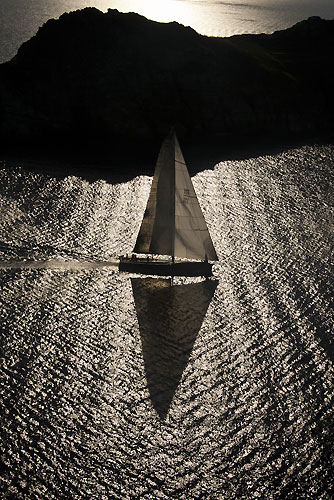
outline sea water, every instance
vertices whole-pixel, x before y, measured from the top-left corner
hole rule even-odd
[[[334,366],[334,302],[333,263],[334,211],[334,147],[326,146],[301,148],[241,161],[225,161],[194,176],[194,185],[219,257],[212,280],[178,278],[171,282],[117,272],[117,256],[132,251],[145,207],[152,179],[143,175],[125,183],[113,184],[102,179],[90,183],[78,176],[56,177],[6,165],[0,171],[0,203],[1,363],[0,367],[1,435],[1,498],[32,500],[135,500],[179,500],[331,499],[333,490]]]
[[[110,8],[115,8],[123,12],[134,11],[151,19],[162,22],[176,21],[186,26],[190,26],[202,34],[212,36],[228,36],[244,33],[270,33],[274,31],[287,28],[300,21],[312,16],[320,16],[327,19],[334,19],[334,4],[332,0],[248,0],[244,2],[237,0],[222,1],[218,0],[0,0],[0,62],[6,61],[15,55],[20,45],[33,36],[41,25],[51,18],[58,18],[62,13],[83,8],[87,6],[92,6],[104,11]]]

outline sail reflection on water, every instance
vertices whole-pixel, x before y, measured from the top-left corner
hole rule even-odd
[[[195,283],[173,286],[170,279],[144,278],[132,278],[131,282],[141,337],[147,384],[153,405],[161,418],[165,418],[187,363],[197,336],[218,283],[218,280],[207,280]]]

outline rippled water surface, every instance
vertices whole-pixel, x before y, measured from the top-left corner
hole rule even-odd
[[[333,326],[334,147],[296,149],[278,155],[220,163],[214,170],[201,172],[193,179],[220,261],[214,267],[214,280],[177,278],[172,286],[168,280],[141,277],[117,272],[117,255],[132,251],[150,187],[150,177],[139,177],[128,183],[111,185],[102,180],[90,183],[77,177],[58,178],[7,167],[0,170],[0,210],[1,356],[0,375],[1,411],[1,498],[15,500],[194,499],[217,500],[294,499],[331,500],[334,485]]]

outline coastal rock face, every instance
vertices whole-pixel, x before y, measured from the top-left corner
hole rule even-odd
[[[334,74],[331,51],[334,44],[334,21],[311,18],[283,31],[268,35],[243,35],[226,38],[212,38],[199,35],[193,30],[175,23],[163,24],[150,21],[136,14],[121,14],[116,9],[103,13],[92,7],[60,16],[59,20],[49,20],[30,41],[23,44],[14,58],[0,66],[0,130],[3,146],[12,152],[38,150],[42,145],[51,153],[60,149],[76,151],[100,149],[127,153],[131,144],[157,144],[172,124],[184,141],[196,141],[200,137],[210,137],[219,142],[230,141],[237,143],[245,137],[253,137],[256,142],[267,136],[305,137],[331,131],[333,127],[333,103]]]

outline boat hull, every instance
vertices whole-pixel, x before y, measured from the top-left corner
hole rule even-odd
[[[193,277],[197,276],[208,277],[212,276],[212,265],[208,262],[175,262],[151,261],[136,259],[137,260],[129,259],[120,260],[119,267],[119,271],[148,275],[169,276],[186,276]]]

